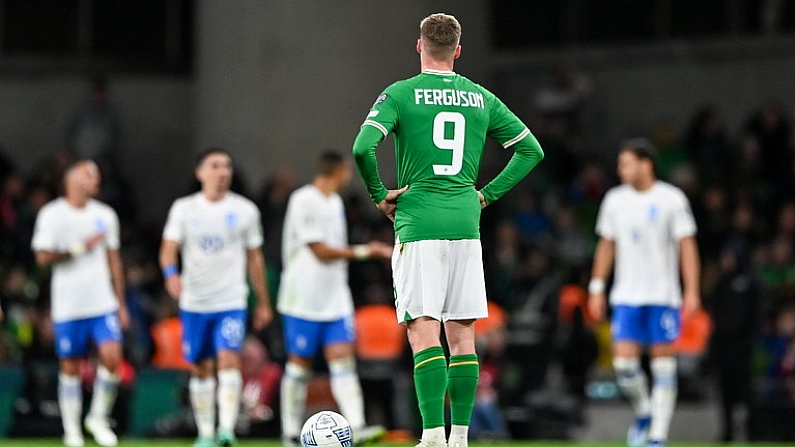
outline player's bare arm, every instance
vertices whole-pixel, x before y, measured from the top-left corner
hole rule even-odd
[[[690,236],[681,239],[679,243],[680,247],[680,256],[681,272],[683,287],[683,310],[686,315],[690,315],[697,311],[701,308],[700,283],[700,262],[697,244],[694,236]]]
[[[67,261],[71,259],[79,257],[88,252],[89,252],[99,244],[105,240],[105,233],[97,233],[84,242],[76,244],[68,251],[64,252],[44,250],[36,250],[35,255],[36,264],[40,267],[47,267],[55,263]]]
[[[122,328],[127,329],[130,323],[130,316],[126,305],[125,286],[125,279],[122,259],[118,249],[109,249],[107,252],[108,263],[114,292],[117,298],[119,304],[118,313],[119,321]]]
[[[159,257],[160,266],[163,271],[165,287],[170,296],[177,301],[181,295],[182,290],[181,277],[177,269],[179,250],[180,246],[178,242],[169,240],[163,240],[160,250]]]
[[[377,241],[371,241],[367,243],[355,245],[339,248],[331,246],[322,242],[309,243],[309,247],[318,259],[325,262],[341,259],[356,260],[362,260],[378,258],[387,259],[391,257],[392,253],[392,245]]]
[[[271,305],[267,287],[267,282],[265,270],[265,261],[261,250],[258,246],[257,248],[248,249],[246,253],[247,257],[247,268],[249,277],[257,299],[257,304],[253,320],[253,325],[254,329],[259,330],[268,325],[273,320],[273,310]]]
[[[612,240],[600,238],[595,252],[591,278],[588,288],[589,295],[588,306],[590,313],[597,321],[601,321],[605,317],[607,308],[607,302],[605,290],[605,284],[613,265],[615,253],[615,242]]]

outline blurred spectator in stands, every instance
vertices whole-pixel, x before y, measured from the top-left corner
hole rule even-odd
[[[137,366],[141,366],[149,362],[153,349],[152,326],[156,318],[157,304],[152,296],[145,290],[146,274],[142,260],[137,259],[126,252],[124,257],[126,301],[130,315],[130,325],[127,331],[128,336],[124,339],[125,350],[130,360]]]
[[[28,251],[26,247],[20,246],[18,238],[16,236],[20,229],[20,223],[21,217],[25,203],[25,181],[21,174],[17,171],[12,171],[2,178],[0,185],[0,235],[2,235],[2,246],[0,246],[0,253],[5,260],[18,259],[22,251]]]
[[[762,148],[758,137],[752,133],[745,133],[740,139],[737,151],[734,158],[734,165],[731,177],[731,183],[736,192],[740,191],[756,206],[761,210],[768,212],[772,204],[770,202],[772,191],[769,177],[762,160]]]
[[[699,226],[697,238],[700,251],[705,262],[709,262],[716,258],[723,244],[731,223],[731,213],[729,201],[726,190],[718,185],[711,185],[704,192],[700,201],[694,203],[694,214]]]
[[[151,335],[153,342],[153,355],[151,359],[152,366],[165,369],[176,369],[191,370],[191,365],[184,357],[182,349],[182,338],[183,330],[181,321],[178,316],[178,305],[174,300],[164,295],[159,301],[156,307],[156,320],[151,327]]]
[[[772,318],[772,323],[763,333],[760,364],[764,387],[762,388],[763,393],[760,397],[763,402],[772,403],[791,402],[789,394],[785,386],[785,381],[794,370],[788,369],[791,365],[787,356],[790,349],[795,339],[795,305],[788,303],[779,308]]]
[[[688,131],[685,137],[685,144],[704,182],[708,184],[727,180],[728,173],[730,166],[730,148],[721,116],[713,106],[704,106],[696,112],[689,125]]]
[[[542,243],[548,240],[550,233],[550,224],[548,218],[541,208],[537,197],[531,193],[522,195],[518,199],[517,208],[514,214],[514,221],[521,234],[523,239],[532,242]]]
[[[133,197],[133,193],[128,183],[124,177],[120,166],[116,165],[107,159],[101,159],[97,163],[103,180],[99,190],[98,198],[110,206],[116,211],[123,226],[122,233],[126,233],[124,229],[136,224],[137,212],[137,207]]]
[[[278,289],[282,264],[281,250],[282,244],[282,231],[287,204],[287,200],[296,187],[296,173],[291,169],[283,168],[274,173],[264,184],[256,200],[261,213],[264,241],[263,249],[267,268],[269,291],[270,297],[276,297]]]
[[[602,163],[591,161],[584,166],[568,187],[568,199],[572,205],[577,207],[579,220],[580,225],[586,228],[592,228],[595,224],[598,208],[604,195],[608,188],[608,176]]]
[[[279,422],[275,414],[280,381],[282,374],[281,367],[270,360],[266,346],[255,337],[250,336],[245,339],[241,352],[241,370],[243,381],[243,385],[241,397],[241,413],[237,421],[236,431],[247,436],[258,437],[276,437],[279,433]]]
[[[592,84],[589,78],[577,69],[574,64],[567,62],[558,62],[551,67],[549,81],[536,92],[532,102],[537,121],[531,128],[545,149],[546,157],[544,170],[551,174],[553,183],[565,186],[577,172],[579,160],[577,152],[579,145],[576,137],[581,131],[581,117],[584,104],[592,93]]]
[[[735,438],[735,412],[740,410],[747,415],[750,402],[752,378],[752,359],[761,327],[764,293],[762,285],[752,268],[749,246],[740,240],[736,240],[723,248],[720,255],[720,277],[714,291],[705,297],[705,307],[710,313],[713,323],[713,331],[710,346],[710,355],[711,363],[717,376],[721,410],[721,442],[732,442]]]
[[[98,76],[91,80],[88,100],[82,105],[73,118],[67,130],[67,147],[74,151],[78,159],[91,159],[99,164],[103,160],[108,160],[112,165],[119,166],[119,159],[120,125],[116,111],[109,101],[107,79],[103,76]]]
[[[795,248],[795,202],[790,200],[786,202],[780,207],[776,223],[775,238],[784,240],[789,242],[789,244]]]
[[[658,150],[658,155],[655,165],[659,178],[670,183],[673,175],[676,171],[685,168],[691,164],[691,156],[687,149],[681,142],[673,122],[669,119],[661,119],[655,123],[652,132],[652,141]]]
[[[582,226],[578,225],[576,210],[572,205],[564,205],[559,208],[555,216],[553,232],[554,244],[552,245],[556,260],[559,266],[566,268],[578,268],[590,262],[592,238],[590,234]]]
[[[398,419],[396,415],[396,399],[402,398],[401,394],[396,392],[396,371],[401,371],[400,363],[406,344],[405,326],[395,324],[395,308],[391,302],[392,298],[379,282],[370,282],[365,291],[365,304],[355,310],[356,340],[355,344],[359,376],[365,400],[366,420],[372,423],[382,425],[389,430],[398,429]]]
[[[778,202],[792,195],[793,179],[793,146],[791,124],[781,105],[774,103],[770,103],[752,116],[747,125],[747,130],[758,138],[761,149],[761,155],[765,176],[772,182],[775,201]]]
[[[499,404],[498,392],[502,361],[507,339],[506,318],[505,311],[495,303],[489,300],[488,307],[488,318],[477,320],[475,324],[475,331],[476,343],[480,364],[480,375],[476,392],[476,396],[469,430],[469,434],[472,439],[505,439],[510,436]]]
[[[761,275],[767,288],[783,296],[789,296],[795,284],[795,260],[793,257],[793,249],[791,244],[787,239],[780,238],[772,241],[768,248],[767,259],[763,265],[761,271]]]
[[[589,374],[597,359],[599,346],[593,328],[596,323],[587,310],[587,291],[580,283],[586,280],[580,277],[587,272],[587,265],[582,268],[573,270],[570,280],[567,284],[560,288],[559,295],[558,324],[558,344],[567,392],[583,404],[586,397],[585,391]]]
[[[484,265],[488,272],[487,282],[493,283],[492,288],[493,292],[492,298],[496,303],[505,306],[510,304],[514,279],[517,273],[518,267],[522,253],[522,243],[518,228],[513,220],[503,219],[497,225],[494,249],[484,255],[491,256],[491,262],[487,261]]]

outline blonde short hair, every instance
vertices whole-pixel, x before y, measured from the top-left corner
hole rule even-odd
[[[422,20],[420,24],[421,36],[424,51],[428,52],[433,58],[443,60],[452,58],[460,41],[461,31],[461,26],[454,16],[442,13],[435,13]]]

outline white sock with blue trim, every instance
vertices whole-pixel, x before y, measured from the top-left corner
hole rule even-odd
[[[214,377],[201,378],[193,376],[189,382],[190,399],[198,432],[199,437],[208,438],[214,438],[215,434],[215,424],[216,408],[215,410],[216,381]]]
[[[118,387],[120,379],[118,373],[111,373],[105,366],[98,365],[94,383],[92,400],[89,415],[92,417],[105,419],[109,416],[113,408],[116,399]]]
[[[82,436],[80,421],[82,414],[82,392],[80,378],[60,372],[59,377],[58,398],[64,432],[66,436]]]
[[[365,426],[363,395],[356,368],[356,363],[353,357],[348,358],[332,360],[328,364],[331,377],[330,382],[332,393],[342,414],[347,420],[354,430],[362,428]]]
[[[311,371],[295,363],[288,361],[285,366],[284,374],[282,380],[280,390],[282,429],[282,434],[283,438],[297,438],[300,434],[303,423],[303,418],[305,410],[308,386],[308,381]]]
[[[651,415],[651,401],[648,389],[647,378],[640,366],[639,358],[619,357],[613,358],[613,366],[615,371],[617,382],[623,393],[630,402],[637,417],[645,417]]]
[[[217,392],[218,410],[218,420],[219,430],[233,431],[239,414],[242,386],[243,382],[241,373],[238,369],[231,368],[218,371],[218,388]]]
[[[677,360],[673,357],[659,357],[651,360],[651,368],[654,380],[651,397],[652,407],[652,421],[649,433],[649,439],[653,441],[666,441],[676,402],[678,386],[677,385]]]

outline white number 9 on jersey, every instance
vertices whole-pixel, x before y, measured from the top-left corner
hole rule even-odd
[[[452,151],[452,160],[450,165],[433,165],[434,174],[452,176],[461,172],[464,152],[465,127],[466,123],[464,115],[458,112],[440,112],[435,116],[433,126],[433,143],[440,149]],[[452,138],[446,138],[446,123],[452,123]]]

